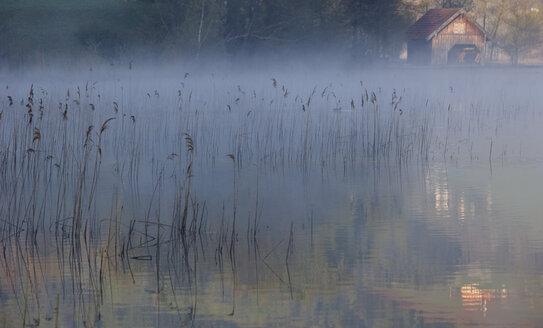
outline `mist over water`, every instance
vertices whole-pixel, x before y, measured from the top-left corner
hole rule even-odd
[[[248,62],[241,66],[214,61],[207,64],[155,67],[134,63],[132,67],[96,66],[77,71],[44,68],[0,76],[0,237],[3,253],[0,263],[0,326],[180,326],[350,326],[387,327],[460,326],[534,327],[543,322],[543,242],[542,203],[543,151],[541,143],[543,116],[538,95],[543,86],[540,69],[468,67],[438,68],[389,67],[354,69],[335,62],[295,60]]]

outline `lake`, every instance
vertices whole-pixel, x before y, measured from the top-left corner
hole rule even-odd
[[[316,72],[295,67],[283,70],[265,69],[261,72],[180,68],[161,71],[106,70],[2,76],[0,89],[0,237],[2,248],[0,264],[0,326],[95,327],[161,327],[180,326],[213,327],[463,327],[467,326],[530,327],[543,325],[543,150],[542,138],[543,108],[539,96],[543,81],[540,69],[485,68],[481,69],[397,68],[353,71],[325,69]]]

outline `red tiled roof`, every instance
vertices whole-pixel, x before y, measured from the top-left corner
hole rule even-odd
[[[462,9],[460,8],[449,8],[445,9],[431,9],[414,24],[410,28],[407,32],[407,37],[410,39],[425,39],[427,38],[440,27]]]

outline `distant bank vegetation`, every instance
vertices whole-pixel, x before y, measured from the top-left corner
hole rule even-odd
[[[465,7],[488,33],[491,47],[494,61],[518,55],[520,62],[539,61],[540,55],[538,51],[543,39],[542,0],[273,0],[88,0],[84,1],[62,0],[37,1],[29,0],[2,0],[0,4],[0,70],[14,69],[28,64],[41,65],[57,61],[66,65],[77,66],[83,63],[100,61],[113,63],[126,62],[136,59],[147,59],[159,62],[182,58],[195,59],[211,55],[234,58],[258,54],[291,55],[302,53],[340,55],[368,64],[377,62],[386,63],[399,61],[405,48],[405,33],[410,25],[428,9],[439,7]]]

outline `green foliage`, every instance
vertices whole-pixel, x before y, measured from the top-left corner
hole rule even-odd
[[[319,42],[329,42],[340,37],[345,24],[342,2],[331,0],[303,0],[295,1],[283,0],[273,1],[247,0],[232,0],[227,3],[224,31],[227,49],[230,53],[249,52],[260,48],[277,47],[302,48],[315,45]]]
[[[28,63],[45,63],[54,58],[66,57],[75,62],[81,58],[103,58],[109,61],[136,56],[144,52],[157,57],[197,56],[206,52],[235,55],[288,50],[297,51],[325,51],[323,43],[335,46],[327,49],[351,49],[354,56],[370,59],[386,59],[396,56],[403,40],[403,33],[414,18],[409,7],[400,0],[198,0],[89,0],[85,1],[55,0],[37,3],[32,0],[5,0],[0,3],[0,40],[4,46],[0,48],[0,62],[16,66]]]
[[[185,57],[196,58],[204,54],[243,56],[259,53],[271,54],[327,52],[337,54],[351,54],[353,58],[365,63],[395,60],[400,52],[409,26],[429,8],[463,7],[472,12],[487,31],[491,41],[489,49],[492,57],[496,46],[500,46],[517,63],[520,57],[542,43],[542,15],[532,8],[540,6],[542,1],[522,0],[275,0],[88,0],[83,1],[63,0],[36,1],[32,0],[2,0],[0,4],[0,69],[6,66],[16,67],[32,63],[40,65],[56,60],[62,60],[64,64],[76,65],[83,61],[101,59],[109,61],[130,60],[140,57],[164,59]]]
[[[434,0],[435,3],[438,7],[443,8],[464,8],[468,10],[472,10],[474,2],[473,0]]]
[[[505,22],[507,27],[500,39],[501,46],[509,55],[513,64],[518,64],[519,56],[540,45],[543,43],[543,15],[537,10],[513,10]]]
[[[80,42],[85,45],[96,54],[104,58],[113,59],[118,57],[122,48],[122,41],[119,35],[112,31],[97,24],[94,23],[80,28],[76,35]]]
[[[346,8],[353,35],[353,43],[352,47],[353,51],[356,56],[362,56],[368,59],[388,59],[396,56],[400,50],[401,44],[404,38],[404,34],[413,19],[410,14],[409,8],[400,0],[350,0]]]

